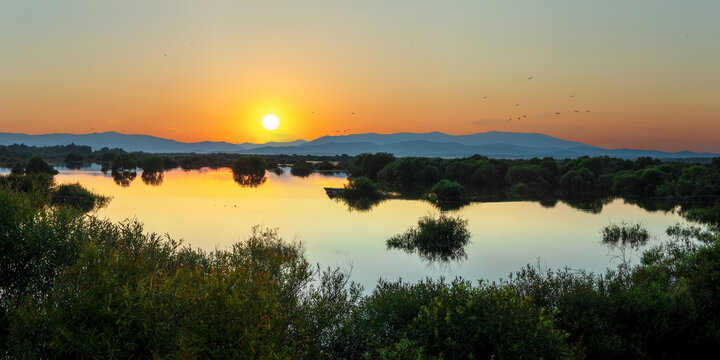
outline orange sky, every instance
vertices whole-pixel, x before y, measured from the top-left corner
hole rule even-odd
[[[691,2],[635,1],[630,4],[572,1],[511,1],[402,2],[368,1],[352,4],[336,2],[266,2],[242,5],[232,0],[178,5],[175,1],[133,1],[113,2],[69,1],[43,6],[25,1],[5,1],[0,6],[0,132],[46,133],[57,132],[83,133],[109,131],[149,134],[184,141],[221,140],[235,143],[310,139],[348,129],[350,133],[440,131],[458,135],[491,130],[537,132],[599,146],[720,152],[720,28],[712,14],[720,13],[720,2],[707,0]],[[262,129],[259,121],[265,113],[276,113],[281,119],[281,127],[272,133]]]

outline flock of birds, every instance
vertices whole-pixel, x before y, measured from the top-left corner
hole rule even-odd
[[[513,117],[512,116],[508,118],[508,121],[512,121],[513,119],[518,120],[520,120],[524,118],[527,118],[527,115],[521,115],[523,116]],[[556,116],[560,116],[562,112],[555,112],[554,115]],[[535,76],[530,76],[526,79],[529,80],[533,80]],[[577,109],[573,111],[576,113],[581,113],[581,110]],[[515,107],[520,107],[521,103],[517,103],[516,102]],[[483,100],[487,100],[488,96],[482,96]],[[573,95],[570,95],[570,98],[575,98],[575,94],[571,94]],[[588,113],[591,111],[589,110],[584,110],[584,113]]]

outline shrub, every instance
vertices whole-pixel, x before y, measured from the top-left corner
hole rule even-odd
[[[134,172],[137,166],[137,162],[133,157],[128,154],[123,154],[115,157],[112,161],[112,165],[111,167],[113,172],[125,172],[129,171]]]
[[[140,166],[142,169],[144,174],[147,173],[158,173],[164,171],[164,163],[163,159],[158,156],[150,156],[142,159]]]
[[[59,172],[53,168],[53,166],[44,161],[42,158],[36,156],[29,159],[27,164],[25,167],[25,174],[38,174],[42,173],[47,174],[54,175]]]
[[[436,195],[439,202],[458,202],[462,201],[463,197],[464,190],[463,186],[456,182],[444,179],[441,180],[432,187],[430,191]]]
[[[623,222],[620,225],[614,224],[604,227],[601,233],[602,235],[602,243],[610,246],[611,247],[628,247],[635,249],[645,245],[649,239],[649,232],[639,224],[630,225]]]
[[[429,261],[445,261],[461,259],[466,256],[464,248],[470,239],[471,235],[467,227],[467,220],[457,217],[453,217],[442,214],[436,217],[426,216],[421,218],[418,222],[417,228],[411,228],[404,233],[392,237],[386,241],[387,247],[402,249],[410,253],[417,251],[423,258]]]
[[[381,197],[377,185],[373,181],[366,177],[359,177],[357,178],[350,179],[348,183],[343,190],[342,195],[344,198],[353,200],[356,199],[377,199]]]
[[[232,171],[236,174],[248,175],[263,176],[265,175],[265,162],[260,158],[256,156],[242,156],[233,163],[231,167]]]
[[[52,199],[52,203],[56,205],[64,205],[71,206],[85,212],[90,211],[99,206],[101,206],[108,200],[105,197],[97,195],[86,189],[78,183],[73,184],[63,184],[58,186],[53,190]]]
[[[292,166],[290,171],[293,176],[302,177],[306,177],[310,175],[313,171],[313,168],[311,164],[303,161],[301,162],[297,162]]]

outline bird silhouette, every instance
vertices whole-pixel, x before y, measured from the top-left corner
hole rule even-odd
[[[556,115],[560,115],[562,113],[558,112],[555,112]]]
[[[534,79],[534,76],[530,76],[529,78],[528,76],[528,80],[530,80]]]
[[[524,118],[525,118],[528,116],[526,115],[521,116]]]
[[[573,94],[569,97],[574,98],[575,96],[575,94]]]

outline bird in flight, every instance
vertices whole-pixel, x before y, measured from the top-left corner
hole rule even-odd
[[[558,112],[555,112],[556,115],[560,115],[562,113]]]
[[[529,78],[528,76],[528,80],[530,80],[534,79],[534,76],[530,76]]]
[[[573,94],[569,97],[574,98],[575,96],[575,94]]]
[[[524,118],[525,118],[528,116],[526,115],[521,116]]]

